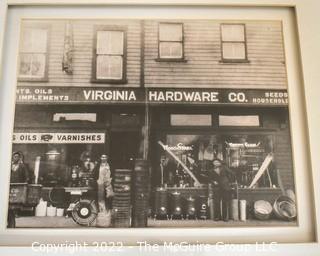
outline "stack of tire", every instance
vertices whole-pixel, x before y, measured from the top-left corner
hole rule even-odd
[[[147,227],[147,223],[149,203],[149,183],[150,185],[149,176],[149,166],[147,161],[142,159],[136,159],[135,162],[134,172],[133,179],[133,185],[134,189],[133,198],[132,227]]]
[[[131,190],[132,170],[126,169],[116,169],[114,176],[114,188],[113,211],[113,227],[120,228],[127,228],[131,226]]]

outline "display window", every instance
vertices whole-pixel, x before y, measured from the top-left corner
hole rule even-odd
[[[53,187],[58,185],[65,186],[87,186],[88,182],[85,180],[80,180],[82,174],[85,176],[91,174],[94,168],[98,162],[101,155],[105,153],[105,144],[45,144],[41,143],[39,144],[14,144],[13,149],[14,154],[19,151],[21,158],[21,160],[28,170],[28,182],[40,184],[49,187]]]
[[[215,159],[221,160],[225,166],[231,170],[234,174],[236,183],[242,188],[252,187],[256,188],[261,187],[267,187],[272,188],[277,187],[277,176],[274,158],[275,153],[273,147],[275,137],[271,134],[238,134],[233,134],[167,134],[164,141],[159,140],[158,145],[160,148],[160,155],[161,185],[177,187],[191,187],[198,181],[203,184],[208,184],[208,172],[213,168],[212,164]],[[260,169],[266,169],[257,183],[251,184]],[[197,178],[193,179],[191,173]]]

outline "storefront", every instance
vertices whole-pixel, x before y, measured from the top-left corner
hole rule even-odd
[[[153,192],[160,186],[172,191],[179,191],[186,197],[192,195],[208,195],[208,175],[214,159],[221,159],[235,174],[234,182],[239,190],[238,197],[251,201],[262,199],[271,201],[281,194],[280,186],[294,190],[288,111],[287,93],[283,90],[265,90],[181,89],[141,89],[79,88],[34,88],[18,88],[13,145],[13,151],[19,151],[23,153],[25,161],[36,174],[33,178],[46,187],[62,186],[71,187],[73,170],[86,165],[86,159],[95,165],[102,154],[108,154],[112,171],[116,169],[133,169],[135,159],[144,158],[149,161],[151,168],[151,203],[154,198]],[[262,173],[257,181],[257,173],[262,170]]]

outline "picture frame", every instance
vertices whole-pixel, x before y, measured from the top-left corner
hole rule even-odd
[[[315,251],[319,246],[317,235],[320,230],[320,222],[316,216],[320,209],[319,200],[319,188],[316,181],[320,178],[319,170],[320,165],[317,161],[317,155],[320,150],[318,143],[319,137],[317,130],[319,125],[319,115],[317,97],[320,89],[316,86],[319,76],[317,71],[316,56],[320,56],[319,43],[319,37],[313,37],[319,33],[317,26],[319,19],[316,14],[318,3],[314,1],[299,1],[295,0],[279,1],[202,1],[198,2],[190,1],[147,1],[114,1],[106,3],[102,1],[95,0],[89,3],[94,5],[114,8],[118,11],[125,9],[128,15],[130,6],[134,5],[138,9],[148,8],[155,10],[162,10],[166,8],[188,9],[192,6],[200,9],[206,6],[221,8],[234,8],[238,11],[243,8],[248,8],[250,13],[254,18],[254,12],[258,13],[257,9],[264,8],[269,12],[276,9],[286,12],[287,18],[285,25],[290,33],[290,39],[285,39],[286,52],[296,53],[287,57],[289,93],[293,143],[295,154],[301,153],[299,163],[295,163],[298,198],[302,203],[299,207],[309,207],[309,212],[304,217],[310,221],[305,233],[308,237],[302,238],[299,242],[303,245],[288,245],[282,244],[278,245],[279,250],[293,250],[297,249]],[[13,109],[6,107],[14,104],[14,90],[10,90],[8,82],[15,84],[15,71],[3,64],[1,95],[3,96],[2,105],[1,117],[1,152],[11,147],[7,130],[11,135],[13,121],[7,121],[13,119]],[[2,3],[1,14],[1,28],[7,27],[5,16],[10,20],[12,10],[23,9],[32,10],[27,15],[22,12],[22,16],[29,17],[34,7],[39,13],[39,8],[60,8],[67,10],[71,6],[81,8],[90,5],[85,1],[71,1],[65,0],[59,1],[30,0],[26,1],[10,0]],[[5,220],[2,220],[0,240],[3,245],[25,245],[26,234],[32,234],[40,240],[41,235],[44,242],[46,237],[53,234],[57,242],[62,241],[61,232],[73,234],[74,231],[31,230],[9,231],[5,229]],[[303,182],[311,186],[309,196],[302,195],[306,192],[301,191],[304,187],[297,179],[297,172],[298,168],[305,168],[313,171],[303,177]],[[1,169],[9,169],[10,155],[9,150],[1,156]],[[8,189],[8,184],[4,182],[2,187],[4,192],[1,197],[1,205],[6,205]],[[2,49],[6,49],[6,34],[11,33],[17,36],[17,31],[6,31],[2,29]],[[1,182],[8,180],[9,173],[3,172],[1,176]],[[248,233],[252,236],[262,235],[260,229]],[[293,36],[296,32],[293,26],[297,18],[298,39]],[[122,235],[121,231],[111,230],[121,241]],[[290,230],[279,230],[279,236],[289,234]],[[155,239],[159,234],[156,229],[149,233]],[[138,236],[143,234],[144,230],[132,230]],[[85,241],[84,236],[75,236],[74,240]],[[6,63],[7,51],[0,58]],[[202,236],[213,235],[208,231],[203,231]],[[97,231],[98,237],[104,235],[104,231]],[[270,238],[271,232],[266,232],[261,239],[265,236]],[[222,232],[227,236],[232,233],[228,230]],[[302,143],[306,144],[303,149],[297,149]],[[68,10],[60,16],[63,17],[68,16]],[[230,243],[237,243],[242,241],[235,239]],[[13,237],[15,244],[9,244]],[[5,206],[0,215],[5,214]],[[293,42],[287,40],[296,40],[296,46]],[[186,11],[183,18],[188,18]],[[16,60],[9,62],[15,64]],[[301,70],[301,76],[297,75]],[[304,201],[300,198],[309,199]],[[38,14],[39,18],[44,16]],[[17,21],[17,16],[13,18]],[[211,241],[205,239],[202,241]],[[303,84],[303,88],[299,87]]]

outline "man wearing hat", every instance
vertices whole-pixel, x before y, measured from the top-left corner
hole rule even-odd
[[[93,170],[93,175],[97,182],[97,196],[99,208],[99,211],[105,211],[107,207],[106,206],[106,200],[111,198],[114,195],[111,183],[112,180],[110,166],[108,162],[108,157],[106,154],[102,154],[100,158],[100,162],[96,165],[94,171]]]
[[[215,220],[219,220],[223,219],[224,221],[228,221],[228,206],[230,201],[232,197],[232,193],[231,182],[235,177],[233,173],[220,159],[216,158],[212,160],[213,168],[209,170],[208,174],[210,181],[216,189],[215,188],[214,201],[214,212]]]
[[[10,183],[28,183],[29,181],[29,175],[27,166],[24,164],[23,159],[24,158],[22,152],[16,151],[18,152],[13,152],[12,158],[11,169]]]

